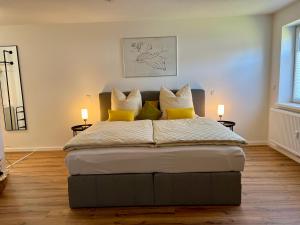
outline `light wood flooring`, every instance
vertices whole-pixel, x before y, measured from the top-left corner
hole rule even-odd
[[[36,152],[24,161],[18,164],[11,169],[7,187],[0,197],[0,225],[12,224],[17,225],[26,225],[33,224],[42,225],[53,224],[57,225],[70,224],[74,225],[81,224],[87,225],[92,224],[127,224],[136,224],[143,225],[152,224],[169,225],[194,224],[266,224],[281,224],[286,225],[291,224],[300,225],[300,165],[268,147],[246,147],[245,152],[247,157],[245,170],[242,174],[243,192],[241,206],[173,207],[118,208],[78,209],[72,210],[68,207],[67,186],[67,173],[64,163],[65,153],[61,151],[53,152]],[[10,161],[14,161],[26,153],[10,153],[6,155]]]

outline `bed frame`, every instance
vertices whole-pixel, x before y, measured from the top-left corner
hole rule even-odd
[[[108,207],[131,206],[152,206],[175,205],[240,205],[241,201],[241,172],[210,172],[188,173],[151,173],[94,175],[75,175],[69,176],[68,181],[69,203],[71,208],[90,207]],[[205,116],[205,92],[201,89],[194,89],[192,92],[195,111],[199,116]],[[108,110],[111,104],[111,92],[104,92],[99,95],[100,104],[101,120],[106,120],[108,117]],[[141,93],[143,101],[150,100],[159,100],[159,91],[146,91]]]

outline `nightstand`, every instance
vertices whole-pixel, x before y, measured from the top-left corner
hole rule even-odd
[[[218,120],[218,122],[225,126],[229,128],[233,131],[233,127],[234,127],[236,123],[232,121]]]
[[[7,182],[7,178],[8,174],[6,173],[2,173],[0,176],[0,195],[2,193],[5,188]]]
[[[90,127],[91,126],[93,125],[91,124],[83,124],[81,125],[76,125],[72,127],[71,128],[72,132],[73,130],[73,136],[75,136],[79,133],[77,132],[83,131]]]

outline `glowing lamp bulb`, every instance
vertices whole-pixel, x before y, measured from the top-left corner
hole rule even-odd
[[[222,119],[222,115],[223,117],[225,109],[224,105],[218,105],[218,114],[220,118],[221,121]]]
[[[88,109],[86,108],[82,108],[81,111],[81,116],[82,118],[85,122],[85,124],[88,118]]]

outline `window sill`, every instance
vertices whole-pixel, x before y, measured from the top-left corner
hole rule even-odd
[[[282,109],[288,110],[289,111],[296,112],[300,113],[300,104],[296,103],[291,103],[287,102],[289,103],[276,103],[276,107]]]

